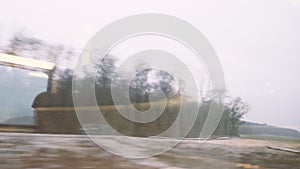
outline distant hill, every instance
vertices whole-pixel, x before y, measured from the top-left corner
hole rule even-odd
[[[239,131],[240,135],[266,135],[283,136],[300,138],[300,134],[297,130],[286,128],[278,127],[274,126],[270,126],[266,124],[264,124],[248,122],[245,121],[243,125],[240,126]]]

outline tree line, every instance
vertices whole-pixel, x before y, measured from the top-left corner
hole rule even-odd
[[[111,92],[112,79],[116,77],[117,81],[116,86],[122,90],[126,91],[125,89],[129,87],[129,98],[132,103],[145,103],[149,102],[149,95],[157,90],[161,90],[167,98],[175,98],[180,95],[180,87],[172,76],[172,75],[161,70],[151,69],[145,69],[141,70],[141,65],[138,65],[134,70],[136,75],[133,79],[126,79],[126,73],[119,75],[115,75],[117,68],[116,63],[118,62],[117,58],[108,54],[102,60],[96,61],[94,66],[84,68],[84,75],[81,85],[84,87],[88,87],[84,82],[95,79],[95,93],[98,105],[114,105],[114,103]],[[50,44],[36,38],[29,37],[23,34],[15,34],[9,41],[8,46],[1,49],[5,53],[49,61],[56,64],[56,68],[53,73],[52,80],[57,82],[57,89],[56,94],[48,94],[52,96],[41,105],[43,106],[73,106],[72,93],[72,83],[73,73],[72,69],[67,66],[72,59],[76,57],[76,53],[72,48],[68,48],[62,45],[56,45]],[[249,105],[239,97],[233,97],[228,94],[226,96],[225,106],[222,118],[215,132],[215,135],[227,135],[238,136],[238,131],[239,127],[242,123],[242,119],[250,109]],[[202,96],[200,104],[199,113],[196,122],[189,135],[192,137],[196,137],[204,122],[207,116],[212,99],[214,95],[214,90],[209,90],[206,95]],[[178,107],[167,107],[167,115],[160,119],[161,120],[156,125],[160,125],[164,122],[176,118],[176,112],[178,112]],[[130,80],[129,86],[123,86]],[[155,130],[160,131],[157,126]],[[92,75],[96,72],[96,77]],[[155,131],[150,134],[155,135]],[[194,103],[184,103],[187,104],[196,104]],[[159,101],[159,97],[156,99]],[[144,131],[138,131],[141,133]],[[138,105],[136,108],[139,109]]]

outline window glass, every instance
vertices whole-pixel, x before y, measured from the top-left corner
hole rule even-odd
[[[0,114],[0,123],[3,124],[28,125],[35,125],[34,115],[34,111],[31,107],[33,100],[37,95],[37,94],[41,92],[46,91],[47,87],[47,83],[48,77],[46,73],[17,68],[6,66],[0,66],[0,100],[1,113]]]

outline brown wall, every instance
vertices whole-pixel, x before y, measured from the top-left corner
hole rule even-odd
[[[36,113],[37,126],[36,128],[38,133],[45,133],[66,134],[80,134],[80,129],[81,127],[79,123],[75,112],[74,109],[59,110],[55,111],[47,109],[45,110],[39,110],[39,108],[37,108]]]

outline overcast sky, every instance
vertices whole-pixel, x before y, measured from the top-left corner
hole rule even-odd
[[[300,130],[300,81],[299,77],[300,69],[300,0],[223,0],[217,1],[213,0],[205,1],[196,0],[192,1],[158,0],[144,1],[136,0],[118,1],[114,0],[104,1],[49,1],[30,0],[24,1],[7,0],[1,1],[0,20],[0,45],[4,45],[6,39],[10,37],[13,32],[24,31],[33,36],[54,43],[60,43],[73,46],[80,51],[91,37],[104,26],[123,17],[143,13],[159,13],[172,15],[185,20],[197,27],[208,39],[216,50],[224,70],[226,81],[226,86],[233,95],[241,97],[249,103],[252,108],[245,120],[280,126],[286,126]]]

